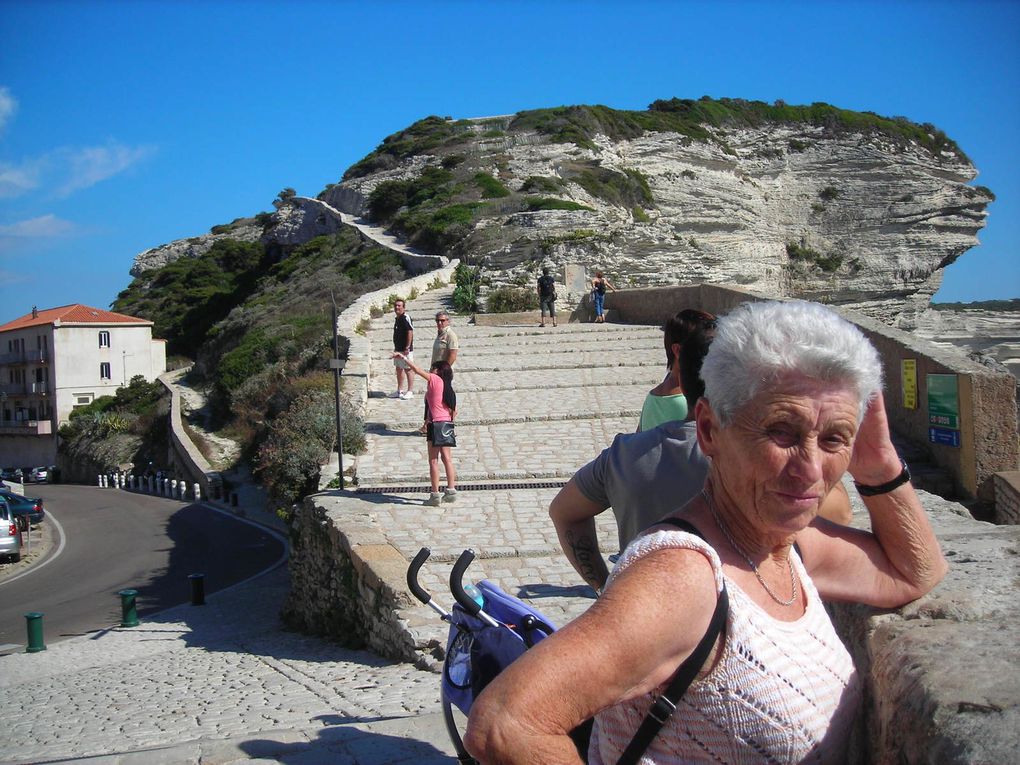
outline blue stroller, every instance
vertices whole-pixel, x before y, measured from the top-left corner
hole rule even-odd
[[[409,566],[407,574],[407,585],[416,598],[437,612],[450,626],[441,681],[441,701],[445,724],[460,763],[478,765],[465,749],[452,712],[454,705],[467,716],[474,700],[491,680],[526,650],[553,632],[555,628],[542,614],[487,580],[481,580],[475,585],[463,585],[463,575],[475,556],[472,550],[463,551],[451,570],[450,587],[455,603],[451,612],[437,604],[417,580],[418,571],[431,554],[429,548],[421,548]]]
[[[451,613],[439,606],[417,580],[419,570],[431,554],[430,549],[422,547],[408,567],[407,586],[417,599],[434,610],[450,625],[441,683],[441,702],[445,723],[459,762],[465,765],[478,765],[465,748],[453,716],[453,705],[467,716],[474,700],[497,675],[530,647],[554,632],[555,628],[540,612],[486,580],[464,587],[463,575],[475,556],[472,550],[463,551],[450,572],[450,587],[455,603]],[[676,705],[706,661],[725,624],[728,608],[728,596],[725,587],[720,595],[707,632],[693,652],[679,667],[670,684],[653,703],[630,743],[621,756],[618,765],[634,765],[676,709]],[[570,732],[582,760],[586,761],[593,720],[589,719]],[[686,530],[695,528],[681,521],[675,523]]]

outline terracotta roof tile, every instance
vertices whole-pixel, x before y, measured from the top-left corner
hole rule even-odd
[[[56,308],[39,310],[34,317],[32,312],[0,326],[0,332],[38,326],[57,324],[95,324],[99,325],[122,324],[153,325],[150,321],[143,319],[92,307],[81,304],[73,304]]]

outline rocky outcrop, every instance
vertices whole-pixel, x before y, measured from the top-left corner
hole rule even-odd
[[[284,201],[276,203],[277,211],[272,217],[272,225],[261,238],[264,242],[290,246],[302,244],[316,237],[335,233],[344,225],[339,212],[331,206],[317,199],[295,196]]]
[[[178,259],[199,257],[208,252],[218,240],[238,240],[246,242],[258,241],[262,235],[262,226],[253,219],[245,218],[224,226],[218,226],[213,229],[216,233],[212,233],[175,241],[146,250],[136,256],[130,274],[137,278],[149,271],[157,270]]]
[[[474,138],[405,157],[379,170],[333,185],[321,196],[343,212],[360,214],[373,190],[383,181],[419,177],[423,167],[457,164],[453,172],[462,188],[481,172],[498,180],[512,196],[489,200],[474,192],[481,205],[459,255],[498,271],[509,282],[541,264],[556,266],[570,262],[605,270],[618,286],[734,282],[760,294],[800,297],[852,307],[890,323],[909,329],[940,285],[944,268],[974,245],[992,196],[987,190],[967,185],[978,174],[967,158],[951,147],[937,150],[874,131],[834,133],[818,125],[770,123],[737,129],[704,128],[712,140],[694,140],[678,133],[649,131],[620,141],[596,134],[588,146],[557,142],[539,131],[518,129],[514,115],[470,123]],[[536,178],[545,185],[541,195],[584,205],[579,210],[525,210],[521,200],[534,193]],[[619,193],[621,179],[631,181],[631,196]]]
[[[180,258],[195,258],[206,254],[217,241],[226,239],[292,246],[302,244],[318,236],[334,233],[344,225],[337,210],[318,199],[296,196],[291,196],[285,199],[277,199],[273,204],[277,211],[272,214],[262,214],[263,223],[253,218],[240,219],[229,225],[215,227],[213,233],[172,242],[145,251],[136,256],[131,272],[133,276],[140,276],[147,271],[158,269]]]
[[[1007,369],[1020,380],[1020,311],[1002,311],[975,309],[952,311],[931,309],[920,315],[914,333],[939,345],[962,347],[974,357],[990,358]]]

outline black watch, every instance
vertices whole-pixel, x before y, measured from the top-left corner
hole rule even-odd
[[[902,469],[901,473],[893,479],[883,484],[876,486],[869,486],[854,482],[855,487],[861,496],[874,496],[888,493],[896,489],[911,480],[911,475],[907,466],[904,460],[900,458]]]

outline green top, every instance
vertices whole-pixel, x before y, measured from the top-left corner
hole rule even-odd
[[[687,400],[683,394],[678,394],[663,396],[657,396],[650,393],[646,396],[642,409],[639,422],[639,430],[643,431],[650,430],[665,422],[676,421],[682,421],[686,419],[688,412]]]

